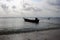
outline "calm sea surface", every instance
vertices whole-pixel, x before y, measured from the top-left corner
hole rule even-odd
[[[25,22],[23,18],[20,18],[16,17],[18,18],[14,18],[10,17],[12,18],[6,17],[8,18],[0,18],[0,30],[7,29],[17,29],[30,28],[35,28],[40,29],[47,28],[56,27],[60,27],[60,18],[52,18],[48,20],[47,18],[39,18],[40,22],[39,20],[39,24],[32,23],[26,22]],[[33,19],[35,18],[30,18]]]

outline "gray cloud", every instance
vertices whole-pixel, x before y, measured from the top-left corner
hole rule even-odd
[[[40,12],[42,10],[40,8],[30,7],[26,8],[25,8],[22,10],[29,11]]]
[[[42,11],[41,10],[40,8],[33,8],[33,11],[38,12]]]
[[[58,6],[60,6],[60,0],[52,0],[50,1],[48,0],[48,4]]]
[[[48,0],[48,2],[47,2],[44,0],[39,2],[38,0],[35,1],[35,0],[31,2],[31,0],[23,0],[25,1],[23,7],[22,5],[23,3],[21,1],[21,4],[19,0],[5,0],[5,3],[4,1],[4,0],[0,3],[2,3],[1,7],[4,11],[2,12],[6,13],[4,12],[8,13],[12,13],[10,14],[15,15],[18,14],[16,15],[20,14],[21,11],[23,15],[24,14],[28,16],[30,16],[26,14],[29,14],[33,16],[37,15],[36,14],[40,16],[57,16],[53,14],[57,14],[60,18],[59,14],[60,12],[60,0]],[[11,3],[11,1],[12,1],[12,2]],[[37,1],[37,2],[36,3],[36,1]],[[40,2],[41,2],[41,3],[40,4]],[[20,3],[20,4],[19,5],[19,3]],[[45,10],[45,8],[46,8],[46,9]],[[33,13],[32,14],[32,12],[33,12]],[[16,13],[17,14],[15,14],[15,13]]]
[[[28,11],[40,12],[42,10],[39,8],[34,7],[27,3],[26,2],[23,6],[23,10]]]
[[[7,8],[9,7],[4,4],[3,4],[0,6],[4,9],[9,9]]]
[[[16,6],[12,6],[13,9],[16,9]]]
[[[13,0],[6,0],[7,2],[11,2]]]
[[[23,6],[23,10],[27,11],[31,11],[32,9],[31,5],[27,3],[24,3]]]
[[[8,8],[10,7],[6,6],[8,5],[2,4],[1,7],[7,14],[8,12]]]

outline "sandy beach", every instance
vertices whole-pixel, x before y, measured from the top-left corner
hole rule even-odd
[[[29,32],[25,33],[14,34],[4,35],[0,35],[0,40],[60,40],[60,29],[53,29],[55,30],[51,30],[39,31],[31,32],[27,33]]]

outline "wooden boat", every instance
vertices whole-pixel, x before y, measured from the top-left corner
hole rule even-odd
[[[38,23],[39,23],[39,21],[36,17],[35,20],[32,20],[30,19],[24,18],[24,21],[27,22]]]

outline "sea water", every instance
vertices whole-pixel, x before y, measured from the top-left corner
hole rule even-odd
[[[7,29],[18,29],[29,28],[40,29],[49,28],[56,27],[60,27],[60,18],[49,18],[51,19],[45,18],[37,18],[41,21],[39,21],[39,24],[38,24],[27,22],[25,22],[23,18],[17,17],[1,17],[0,20],[0,30]],[[34,19],[33,17],[32,19]]]

